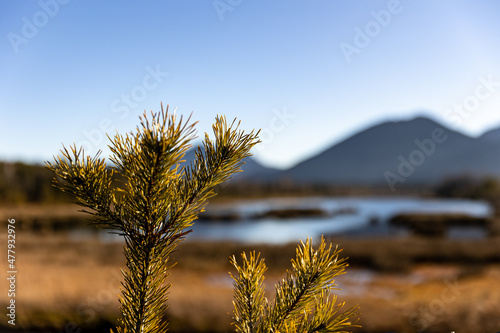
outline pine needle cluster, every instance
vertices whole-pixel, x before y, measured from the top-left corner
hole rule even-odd
[[[237,332],[248,333],[281,332],[344,332],[351,327],[357,327],[355,318],[357,307],[353,307],[340,314],[344,303],[337,303],[337,295],[331,295],[332,290],[338,290],[334,278],[345,273],[347,263],[345,258],[339,260],[338,256],[341,250],[337,248],[328,247],[322,237],[320,247],[316,251],[312,246],[312,242],[309,238],[297,248],[296,258],[292,260],[292,270],[287,272],[286,277],[277,285],[274,302],[269,302],[265,297],[264,274],[267,269],[263,259],[260,259],[260,255],[253,252],[248,255],[242,253],[242,265],[239,264],[234,256],[230,259],[237,272],[236,276],[232,276],[234,280],[234,322]]]
[[[85,156],[84,151],[74,146],[61,149],[62,156],[57,157],[53,163],[47,162],[47,167],[55,173],[54,185],[74,197],[76,203],[83,207],[82,211],[90,214],[94,224],[121,234],[125,239],[124,251],[127,269],[122,271],[124,279],[120,301],[122,317],[118,321],[117,332],[155,333],[167,331],[167,323],[164,319],[169,284],[165,284],[169,269],[173,264],[170,258],[171,253],[188,232],[198,214],[203,210],[207,200],[215,195],[214,187],[230,178],[233,173],[241,171],[244,158],[250,156],[250,149],[258,142],[257,133],[252,132],[245,134],[234,120],[230,125],[224,117],[217,117],[213,125],[214,139],[205,134],[202,146],[196,149],[196,159],[186,166],[180,164],[194,137],[194,124],[167,112],[162,106],[160,112],[140,117],[141,122],[136,131],[124,136],[117,134],[110,140],[111,166],[98,154],[94,157]]]

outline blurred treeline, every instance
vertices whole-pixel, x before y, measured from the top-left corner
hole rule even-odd
[[[61,191],[52,186],[53,173],[42,165],[32,165],[19,162],[12,163],[8,162],[0,162],[0,204],[43,203],[70,202],[70,198]]]
[[[477,199],[482,199],[490,201],[497,201],[500,195],[500,183],[498,179],[489,177],[475,177],[471,175],[464,175],[447,179],[437,186],[435,190],[435,194],[440,197]]]
[[[69,203],[72,199],[61,191],[52,186],[53,173],[43,165],[18,162],[0,162],[0,205],[31,203],[49,204],[56,203]],[[383,195],[393,195],[386,186],[342,186],[303,184],[296,184],[289,182],[261,183],[242,180],[240,181],[231,181],[225,185],[218,187],[219,197],[259,197],[289,195],[309,195],[358,196],[368,195],[372,196]],[[486,177],[476,177],[468,175],[449,178],[434,186],[422,185],[405,188],[398,191],[396,195],[408,194],[452,198],[482,199],[495,203],[500,200],[500,181],[494,178]]]

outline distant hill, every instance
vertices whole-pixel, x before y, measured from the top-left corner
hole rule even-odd
[[[390,182],[407,185],[418,184],[432,184],[454,175],[470,174],[478,176],[493,176],[500,177],[500,141],[493,140],[500,130],[493,131],[485,137],[473,138],[450,129],[428,118],[418,117],[411,120],[385,122],[368,128],[352,136],[317,155],[292,167],[279,176],[301,183],[341,184],[348,185],[378,185]]]
[[[479,137],[479,139],[485,142],[494,143],[500,144],[500,127],[488,131],[483,134]]]

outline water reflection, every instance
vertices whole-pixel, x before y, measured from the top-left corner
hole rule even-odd
[[[186,239],[191,240],[227,240],[250,243],[285,244],[309,237],[318,238],[322,235],[330,235],[339,234],[352,237],[361,236],[403,236],[408,234],[408,230],[391,226],[388,222],[390,218],[398,214],[407,213],[448,214],[461,214],[477,217],[490,217],[493,211],[488,203],[479,201],[447,199],[395,198],[322,198],[278,198],[234,201],[228,204],[211,204],[193,227],[193,231]],[[448,233],[449,238],[481,238],[486,236],[485,228],[469,226],[465,228],[449,228]],[[121,236],[90,228],[83,230],[79,229],[72,234],[76,238],[97,236],[103,242],[122,241]],[[288,215],[284,212],[293,212]]]
[[[450,214],[462,214],[478,217],[488,217],[493,213],[490,205],[485,202],[466,200],[451,200],[410,198],[278,198],[280,199],[245,200],[225,205],[212,205],[207,210],[207,216],[219,214],[239,217],[230,223],[211,220],[208,224],[202,219],[195,224],[193,233],[189,237],[190,239],[207,240],[233,240],[249,243],[264,243],[277,244],[297,241],[309,237],[317,238],[324,234],[343,234],[352,236],[383,235],[389,235],[398,236],[408,234],[407,230],[389,226],[388,220],[395,215],[405,213]],[[285,219],[273,217],[255,218],[257,216],[266,216],[266,212],[285,209],[304,210],[320,209],[324,214],[306,217],[300,216]],[[456,237],[484,237],[486,232],[480,228],[471,228],[467,230],[452,228],[449,236]]]

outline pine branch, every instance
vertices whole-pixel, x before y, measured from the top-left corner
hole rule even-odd
[[[245,253],[242,253],[243,265],[239,266],[234,255],[231,259],[231,264],[237,269],[238,277],[231,275],[234,280],[234,299],[233,304],[235,309],[233,318],[235,322],[237,332],[253,333],[257,331],[263,316],[265,303],[263,282],[264,278],[264,273],[267,269],[264,263],[264,260],[259,258],[260,254],[256,255],[253,251],[248,259]]]
[[[338,312],[344,307],[345,303],[337,303],[337,297],[336,295],[331,298],[331,290],[326,289],[322,291],[320,296],[315,299],[313,309],[304,314],[304,316],[300,321],[296,332],[306,332],[310,333],[317,332],[333,332],[348,333],[346,329],[354,327],[359,327],[356,323],[358,319],[352,319],[356,317],[357,306],[352,307],[341,313]]]
[[[242,255],[243,265],[239,266],[233,256],[231,262],[238,272],[238,277],[232,276],[234,280],[234,322],[238,332],[346,332],[345,330],[356,326],[352,319],[356,316],[357,307],[351,308],[339,314],[345,303],[336,303],[336,295],[330,300],[331,291],[336,289],[335,277],[344,273],[347,266],[346,259],[337,259],[340,252],[338,248],[327,247],[323,237],[318,249],[314,250],[310,239],[297,248],[296,258],[292,262],[292,271],[288,271],[285,279],[276,286],[276,295],[274,303],[270,304],[265,298],[262,283],[264,277],[265,265],[254,252],[248,260],[246,254]]]
[[[160,114],[152,114],[151,123],[145,115],[140,119],[142,128],[138,128],[136,133],[124,136],[116,135],[110,148],[113,153],[111,161],[115,163],[118,172],[125,177],[125,185],[124,206],[128,208],[129,214],[137,218],[142,226],[138,232],[145,232],[145,228],[149,227],[155,229],[164,224],[165,218],[169,216],[170,203],[167,194],[172,192],[171,183],[181,176],[178,171],[177,165],[182,159],[186,151],[192,146],[188,142],[193,139],[193,126],[183,122],[182,116],[177,124],[175,116],[168,116],[168,105],[165,111],[162,106]],[[156,200],[150,200],[153,196]]]
[[[116,209],[120,209],[120,205],[116,200],[114,193],[110,188],[113,180],[113,170],[107,169],[104,159],[99,159],[99,153],[93,158],[84,155],[83,149],[77,149],[76,146],[71,146],[69,151],[65,146],[61,151],[62,155],[56,158],[54,163],[46,162],[46,166],[59,178],[54,178],[53,185],[57,187],[75,198],[75,203],[85,208],[81,211],[93,215],[93,222],[102,227],[112,229],[119,229],[123,228],[123,220]]]
[[[178,221],[185,221],[182,225],[182,229],[189,227],[194,219],[203,209],[208,199],[215,196],[214,187],[228,180],[232,174],[241,171],[240,167],[244,164],[243,159],[251,155],[250,150],[254,145],[258,143],[257,138],[258,133],[254,134],[253,131],[247,135],[238,130],[239,123],[234,127],[235,121],[228,127],[224,117],[217,117],[213,129],[215,139],[212,141],[206,133],[203,143],[203,151],[199,146],[195,152],[196,158],[188,167],[183,168],[181,180],[176,184],[179,190],[176,194],[176,198],[170,198],[170,202],[178,201],[177,210],[170,220],[166,222],[162,230],[163,233],[174,225],[179,225]]]
[[[269,311],[270,322],[269,323],[271,332],[278,332],[286,320],[300,314],[302,309],[308,304],[314,301],[314,297],[320,293],[324,288],[332,288],[334,285],[334,278],[339,275],[344,274],[347,266],[345,259],[338,260],[338,255],[341,250],[335,249],[332,253],[332,246],[326,249],[326,244],[323,239],[317,252],[312,247],[310,239],[308,239],[305,244],[303,242],[297,249],[296,259],[292,261],[293,272],[287,272],[287,276],[276,288],[276,297],[274,305]]]

